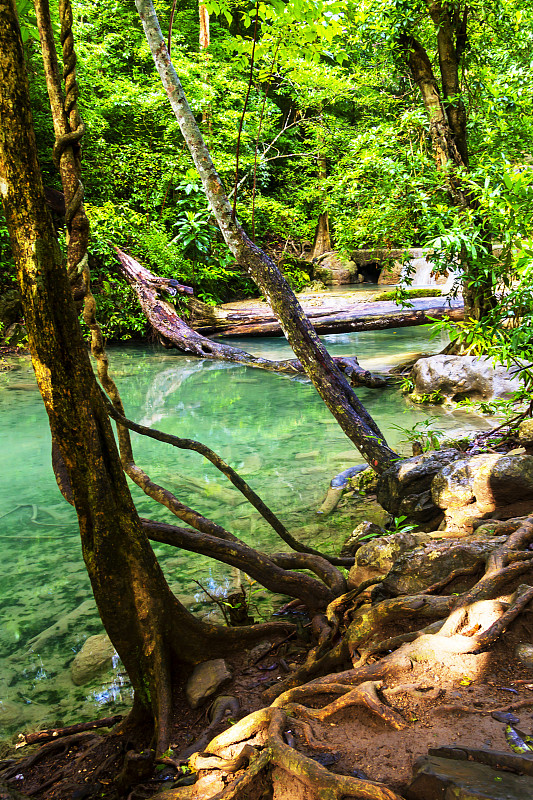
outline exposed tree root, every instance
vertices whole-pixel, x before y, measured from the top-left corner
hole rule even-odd
[[[8,780],[18,773],[27,770],[40,761],[54,753],[65,752],[73,745],[88,744],[99,738],[97,734],[87,731],[64,737],[60,739],[54,740],[43,745],[35,752],[16,762],[11,766],[0,772],[0,777],[4,780]]]
[[[312,759],[304,755],[283,741],[283,733],[289,726],[286,712],[280,708],[270,707],[251,714],[231,728],[213,739],[208,747],[209,756],[195,755],[190,765],[201,770],[198,780],[189,796],[196,799],[225,800],[239,800],[248,797],[247,790],[253,781],[255,786],[260,776],[267,785],[278,782],[282,785],[289,778],[295,779],[318,800],[340,800],[345,797],[358,798],[362,800],[401,800],[397,794],[381,784],[348,776],[333,774]],[[242,754],[251,758],[247,770],[225,786],[221,781],[214,783],[212,771],[218,768],[222,774],[232,774]],[[165,793],[156,796],[157,800],[170,797],[183,797],[183,793],[174,795]],[[242,741],[248,743],[243,747],[236,748]]]
[[[379,699],[377,690],[383,688],[383,682],[366,681],[355,688],[340,684],[309,684],[285,693],[275,700],[272,707],[284,707],[290,714],[304,717],[322,722],[339,711],[353,705],[362,705],[377,715],[385,722],[397,730],[403,729],[406,725],[405,720],[397,713]],[[326,691],[343,694],[338,699],[319,709],[309,708],[293,702],[295,698],[302,699],[322,694]]]

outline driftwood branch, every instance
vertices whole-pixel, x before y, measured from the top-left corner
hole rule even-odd
[[[182,438],[147,427],[126,418],[105,398],[106,405],[110,416],[120,425],[135,432],[181,449],[197,452],[208,460],[227,477],[230,481],[256,509],[278,534],[282,540],[297,552],[315,555],[333,564],[341,566],[351,566],[354,558],[349,558],[328,556],[317,550],[304,545],[294,538],[279,519],[235,470],[207,446],[194,440]],[[217,534],[213,531],[204,530],[204,532]],[[224,536],[220,538],[228,538]]]

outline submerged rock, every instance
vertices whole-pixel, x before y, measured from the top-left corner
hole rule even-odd
[[[117,654],[107,634],[99,634],[90,637],[86,640],[82,648],[75,657],[70,667],[70,673],[72,681],[76,685],[83,685],[89,682],[98,675],[107,669],[112,666],[112,659]]]
[[[232,679],[232,674],[226,662],[222,659],[216,659],[210,661],[204,662],[196,666],[186,685],[186,696],[190,706],[194,709],[211,696],[225,683]]]
[[[444,398],[454,401],[465,399],[486,400],[511,394],[519,389],[519,379],[502,366],[493,366],[491,359],[486,357],[470,356],[437,355],[418,360],[413,368],[411,375],[415,385],[413,394],[418,397],[439,392]]]
[[[429,755],[416,760],[414,767],[414,777],[406,792],[406,797],[412,800],[460,800],[522,800],[531,796],[532,784],[531,775],[518,775],[483,764],[469,761],[464,757],[457,760],[453,758],[445,758]],[[494,753],[496,763],[498,753]],[[459,756],[463,753],[458,749]]]

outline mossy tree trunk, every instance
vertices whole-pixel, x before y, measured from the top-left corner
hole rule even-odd
[[[48,415],[52,435],[59,448],[79,522],[83,554],[102,621],[127,670],[135,690],[134,717],[155,720],[158,750],[168,748],[168,721],[172,697],[173,667],[196,663],[235,648],[235,643],[258,640],[270,626],[253,626],[236,630],[221,629],[196,620],[170,591],[141,524],[129,491],[101,392],[93,373],[81,331],[66,270],[47,207],[37,157],[23,52],[14,0],[0,0],[0,190],[17,268],[33,366]]]
[[[477,215],[478,205],[476,197],[466,185],[462,175],[469,170],[469,160],[466,111],[461,95],[460,67],[467,40],[468,8],[450,7],[439,0],[427,0],[426,6],[435,30],[440,76],[440,86],[435,74],[432,62],[425,47],[412,35],[402,35],[399,39],[399,44],[403,52],[413,80],[418,86],[429,120],[429,132],[432,142],[437,169],[446,171],[448,188],[451,198],[457,206],[472,209]],[[491,281],[484,281],[474,274],[468,258],[463,256],[460,263],[464,271],[463,292],[465,307],[465,319],[481,320],[495,306]],[[487,223],[480,217],[479,221],[484,233],[483,237],[487,250],[491,253],[491,244]]]

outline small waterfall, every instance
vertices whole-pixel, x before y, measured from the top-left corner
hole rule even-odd
[[[409,282],[412,287],[432,287],[437,286],[444,292],[450,291],[457,276],[457,271],[448,270],[448,277],[440,276],[437,278],[432,274],[433,266],[432,262],[428,259],[422,250],[412,251],[412,256],[409,262],[409,268],[404,267],[401,277],[402,281],[409,275]]]
[[[433,286],[437,285],[437,281],[432,273],[433,265],[423,256],[421,257],[412,259],[410,263],[413,271],[411,274],[413,287],[419,286]]]

